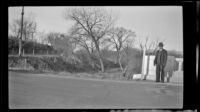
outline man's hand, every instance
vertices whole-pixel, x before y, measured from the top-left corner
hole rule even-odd
[[[155,66],[156,65],[156,61],[154,59],[153,65]]]

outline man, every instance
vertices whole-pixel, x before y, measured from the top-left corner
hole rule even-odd
[[[158,49],[155,55],[154,66],[156,65],[156,82],[160,82],[160,78],[161,78],[161,82],[164,83],[164,75],[165,77],[164,69],[166,65],[167,59],[167,55],[168,57],[167,52],[164,48],[163,50],[163,44],[161,41],[158,46],[159,47],[159,51]]]

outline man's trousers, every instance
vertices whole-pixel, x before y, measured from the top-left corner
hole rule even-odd
[[[164,75],[165,77],[164,70],[164,66],[162,65],[156,65],[156,82],[160,82],[160,81],[164,83]],[[161,81],[160,79],[161,77]]]

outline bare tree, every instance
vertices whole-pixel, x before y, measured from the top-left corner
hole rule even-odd
[[[44,31],[37,31],[35,35],[36,39],[35,37],[35,41],[37,41],[39,43],[51,45],[51,44],[48,38],[49,34],[47,33],[43,30]]]
[[[124,53],[128,55],[127,49],[128,49],[129,46],[130,48],[130,40],[133,40],[136,35],[134,34],[136,33],[130,30],[128,30],[122,27],[119,27],[111,29],[109,38],[107,40],[113,44],[113,46],[117,53],[117,57],[118,63],[123,74],[125,74],[126,70],[126,66],[123,68],[121,61],[123,54]],[[125,52],[122,52],[123,49],[125,49]]]
[[[47,37],[49,42],[53,48],[61,52],[62,55],[68,57],[66,56],[71,56],[73,53],[74,47],[71,41],[70,37],[64,34],[55,32],[50,32]]]
[[[79,7],[77,8],[72,8],[66,9],[66,13],[65,11],[64,14],[65,19],[69,19],[75,21],[75,25],[74,26],[77,32],[79,32],[79,36],[86,38],[93,42],[96,50],[97,51],[97,55],[101,65],[101,71],[104,72],[104,66],[102,58],[100,51],[100,42],[110,28],[113,24],[114,20],[112,16],[105,10],[101,8],[87,7]]]
[[[77,31],[76,27],[73,27],[71,28],[69,33],[72,38],[73,42],[78,46],[76,47],[81,47],[85,48],[89,55],[91,55],[92,54],[94,50],[93,42],[89,37],[88,39],[88,34],[86,33],[81,33],[78,29]]]
[[[130,58],[130,52],[131,48],[133,48],[135,40],[133,37],[132,39],[128,40],[125,44],[123,48],[124,56],[126,60],[125,61],[125,65],[123,73],[123,76],[128,79],[132,78],[131,77],[131,73],[129,73],[127,74],[128,69],[131,69],[129,67],[130,65],[129,64],[131,56]]]
[[[26,40],[33,40],[34,37],[36,33],[37,29],[37,24],[33,17],[34,16],[29,15],[29,17],[24,17],[23,22],[23,27],[22,34],[23,38],[21,39]],[[19,38],[21,30],[21,19],[17,19],[13,20],[13,23],[9,25],[10,30],[13,36],[17,38]]]
[[[76,46],[72,39],[73,38],[68,35],[61,33],[55,32],[51,32],[47,35],[47,39],[49,43],[50,43],[53,48],[60,52],[61,56],[65,59],[69,61],[70,60],[72,60],[74,64],[77,64],[77,60],[79,62],[81,61],[76,57],[74,53],[74,48],[75,50]]]
[[[92,59],[94,51],[95,47],[94,49],[95,45],[94,47],[94,42],[89,38],[88,37],[87,33],[82,33],[81,35],[80,30],[77,30],[76,27],[73,26],[73,28],[72,26],[69,32],[70,35],[73,43],[75,44],[77,48],[83,48],[87,51],[89,62],[89,63],[92,67],[94,70],[95,64]]]
[[[9,24],[10,33],[13,33],[9,35],[12,35],[12,37],[19,38],[20,34],[20,29],[21,25],[20,27],[19,23],[16,23],[16,22],[12,24]]]

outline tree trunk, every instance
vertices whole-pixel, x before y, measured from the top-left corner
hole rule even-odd
[[[104,66],[102,58],[100,53],[100,49],[99,46],[98,41],[96,41],[93,37],[93,41],[94,41],[97,52],[98,57],[101,65],[101,71],[104,72]]]
[[[122,73],[124,78],[126,78],[127,66],[123,69]]]
[[[77,64],[76,61],[74,53],[72,53],[72,57],[75,65]]]
[[[104,72],[104,66],[102,58],[100,54],[100,52],[99,48],[97,48],[97,52],[100,63],[101,67],[101,71]]]
[[[95,66],[93,60],[92,61],[92,57],[93,56],[89,55],[89,63],[92,67],[94,70]]]
[[[118,61],[120,68],[122,72],[124,71],[121,63],[121,57],[119,53],[118,54]]]
[[[124,69],[122,66],[121,61],[121,56],[118,50],[117,52],[117,57],[118,55],[117,59],[118,57],[118,63],[120,67],[122,74],[122,75],[125,79],[126,77],[127,65]]]
[[[104,66],[101,56],[99,59],[101,66],[101,71],[104,72]]]
[[[91,44],[91,54],[94,53],[94,46],[92,41]]]
[[[90,52],[89,48],[87,47],[85,47],[87,52],[88,52],[89,58],[89,64],[92,66],[93,70],[95,67],[94,63],[92,59],[92,53],[93,51]]]
[[[33,37],[34,33],[32,31],[32,40],[33,42]]]
[[[120,66],[121,71],[123,72],[123,68],[120,60],[119,58],[118,62]]]

